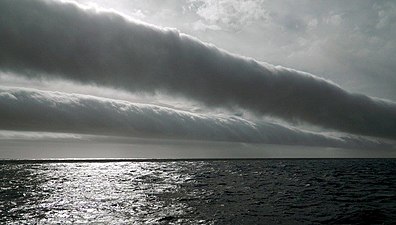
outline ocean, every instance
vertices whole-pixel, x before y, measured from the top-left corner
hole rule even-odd
[[[0,224],[198,224],[394,224],[396,220],[396,160],[386,159],[274,159],[270,160],[190,160],[98,161],[0,161]]]

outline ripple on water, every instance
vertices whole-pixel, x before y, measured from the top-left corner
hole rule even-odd
[[[390,224],[396,220],[396,160],[258,160],[256,161],[134,162],[91,163],[53,163],[31,164],[6,163],[0,165],[1,178],[0,183],[0,223],[15,224],[28,223],[95,223],[118,224],[234,224],[274,223],[281,224],[299,223],[348,224],[379,223]]]

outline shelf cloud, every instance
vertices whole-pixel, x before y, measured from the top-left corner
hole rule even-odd
[[[219,141],[234,141],[254,143],[291,144],[318,146],[325,146],[355,148],[369,148],[392,147],[392,143],[348,135],[342,135],[314,133],[287,126],[265,121],[251,121],[235,116],[197,114],[153,105],[130,102],[77,94],[69,94],[60,92],[42,91],[33,89],[21,88],[0,87],[0,129],[6,130],[25,131],[58,132],[107,135],[143,137],[189,139]]]
[[[350,93],[333,83],[310,74],[278,66],[274,66],[241,56],[234,55],[172,29],[164,29],[133,21],[121,15],[92,8],[83,8],[75,3],[38,0],[28,1],[1,0],[0,8],[0,70],[35,78],[60,78],[85,83],[119,88],[132,92],[165,93],[182,97],[205,104],[210,107],[241,108],[259,116],[270,115],[290,121],[302,121],[331,129],[357,134],[396,139],[396,103],[358,94]],[[219,139],[234,135],[234,139],[250,137],[243,132],[259,132],[252,137],[259,137],[260,129],[253,129],[250,123],[240,118],[231,118],[225,119],[204,117],[173,111],[145,106],[138,107],[130,104],[71,95],[64,98],[54,92],[47,95],[40,92],[28,93],[24,91],[2,94],[1,121],[2,128],[29,127],[33,128],[52,129],[54,122],[56,129],[68,130],[75,126],[87,131],[91,129],[133,133],[137,125],[139,132],[161,132],[168,128],[167,121],[157,118],[161,115],[173,120],[171,133],[176,130],[182,134],[211,136],[210,130],[216,134],[226,131]],[[305,140],[313,137],[328,141],[326,137],[294,131],[283,127],[262,123],[262,127],[291,132]],[[136,113],[141,109],[153,117],[135,120]],[[183,121],[193,124],[199,134],[194,133],[183,125]],[[27,121],[40,121],[40,124],[32,124]],[[222,132],[214,132],[218,128]]]

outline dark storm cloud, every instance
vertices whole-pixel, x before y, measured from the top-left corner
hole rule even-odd
[[[277,66],[273,66],[231,54],[170,29],[162,29],[134,22],[114,13],[100,12],[93,9],[85,10],[74,4],[45,1],[24,1],[2,0],[0,4],[0,66],[2,70],[15,72],[31,77],[43,76],[50,77],[56,76],[85,83],[92,83],[121,88],[133,92],[164,92],[185,97],[214,107],[240,107],[260,115],[273,115],[287,120],[307,122],[325,127],[359,134],[391,138],[396,139],[396,103],[375,99],[362,95],[349,93],[332,83],[309,74]],[[52,126],[47,122],[48,127]]]
[[[367,148],[391,147],[391,145],[379,141],[351,136],[341,135],[317,134],[269,122],[251,122],[240,117],[196,114],[153,105],[133,103],[90,96],[58,92],[40,91],[32,89],[0,87],[0,129],[21,130],[67,132],[94,134],[119,135],[124,136],[181,138],[205,140],[237,141],[259,143],[289,144],[342,147]]]

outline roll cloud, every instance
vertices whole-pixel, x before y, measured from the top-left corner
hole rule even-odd
[[[242,108],[258,115],[271,115],[287,120],[302,121],[328,128],[351,133],[396,139],[396,104],[392,102],[373,98],[363,95],[350,93],[333,83],[310,74],[278,66],[274,66],[248,58],[231,54],[172,29],[164,29],[134,21],[115,13],[83,8],[74,3],[39,0],[29,1],[1,0],[0,5],[0,69],[30,77],[56,77],[81,82],[120,88],[133,92],[164,92],[200,102],[208,106],[231,108]]]

